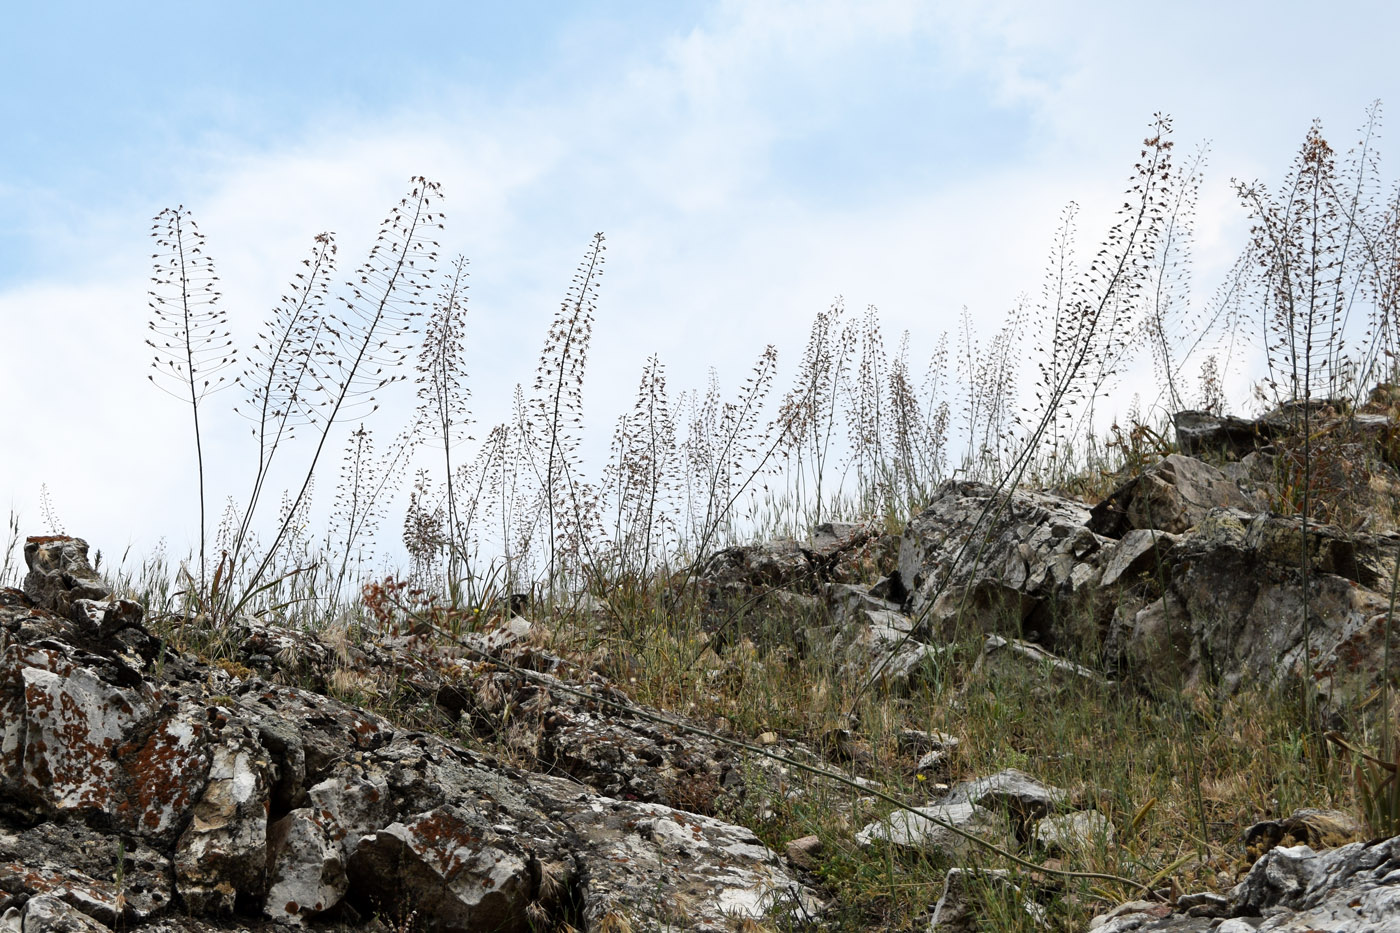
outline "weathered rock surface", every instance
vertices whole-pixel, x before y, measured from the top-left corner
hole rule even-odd
[[[1027,824],[1066,807],[1069,802],[1069,794],[1062,789],[1046,785],[1019,769],[1005,769],[992,775],[959,783],[953,786],[942,802],[948,804],[971,803],[1001,813],[1007,813],[1020,824]]]
[[[883,639],[867,628],[871,652],[949,637],[956,623],[1002,637],[1038,641],[1040,650],[1064,647],[1079,656],[1103,646],[1103,664],[1160,689],[1177,689],[1211,681],[1233,691],[1246,684],[1280,685],[1312,672],[1320,695],[1340,702],[1375,688],[1380,674],[1388,599],[1381,595],[1393,573],[1400,546],[1399,536],[1349,532],[1311,523],[1306,534],[1310,580],[1306,627],[1301,572],[1303,537],[1300,520],[1249,511],[1258,504],[1216,468],[1176,454],[1132,480],[1091,511],[1077,502],[1039,493],[1017,492],[996,499],[991,488],[973,483],[944,483],[931,506],[910,522],[903,539],[899,574],[910,593],[906,613],[921,621],[920,638]],[[1072,617],[1089,629],[1069,633],[1058,620]],[[843,594],[838,605],[853,606],[854,596]],[[899,630],[881,616],[884,631]],[[1089,611],[1065,612],[1072,604]]]
[[[920,631],[908,617],[890,610],[861,609],[852,613],[846,622],[838,628],[832,647],[838,658],[843,659],[843,669],[846,675],[865,685],[877,685],[893,693],[902,694],[928,680],[945,650],[928,644],[919,638]]]
[[[0,889],[10,901],[0,898],[0,909],[26,896],[53,895],[110,927],[120,922],[140,922],[169,908],[173,892],[169,859],[142,843],[125,843],[118,837],[93,831],[82,825],[71,823],[43,823],[28,828],[0,833]],[[120,901],[116,889],[119,875],[121,880]]]
[[[1088,529],[1089,510],[1083,504],[1049,494],[1018,491],[998,496],[992,487],[972,482],[943,483],[931,505],[910,521],[901,541],[899,576],[910,593],[906,610],[918,619],[926,616],[936,638],[948,638],[960,624],[964,631],[981,630],[1017,638],[1029,633],[1050,641],[1052,635],[1049,614],[1036,612],[1050,600],[1070,598],[1090,592],[1100,581],[1100,563],[1107,540]]]
[[[598,755],[568,757],[568,743],[546,746],[555,772],[579,771],[586,782],[511,768],[427,734],[408,731],[320,694],[160,650],[129,610],[104,629],[113,601],[87,565],[81,539],[35,539],[27,550],[41,604],[11,589],[0,600],[0,905],[7,930],[197,929],[201,918],[322,925],[331,928],[359,917],[414,918],[424,931],[521,930],[560,922],[587,929],[610,923],[652,930],[683,919],[687,929],[727,929],[735,918],[817,912],[820,900],[746,829],[656,802],[604,796],[587,783],[615,787],[623,797],[657,796],[681,774],[693,747],[628,761],[674,741],[637,721],[605,727],[588,690],[607,696],[603,683],[574,683],[576,702],[561,709],[536,685],[537,728],[585,741],[577,723],[586,723],[593,743],[617,753],[617,771],[602,773]],[[271,673],[296,665],[314,681],[357,671],[350,652],[248,623],[243,656]],[[499,683],[477,670],[479,688],[465,692],[451,659],[409,670],[422,693],[450,715],[491,718],[484,693],[526,689],[522,678]],[[643,780],[642,762],[661,779]],[[487,646],[504,652],[518,638]],[[105,613],[92,625],[92,604]]]
[[[1262,428],[1256,421],[1235,416],[1219,415],[1205,411],[1188,410],[1178,412],[1172,417],[1178,444],[1183,454],[1192,457],[1213,454],[1229,456],[1234,460],[1252,451],[1260,444],[1266,442],[1270,432],[1267,426]]]
[[[437,931],[550,927],[729,929],[737,918],[804,918],[821,910],[817,896],[791,871],[821,864],[814,840],[794,840],[785,861],[715,814],[737,800],[761,815],[800,795],[782,762],[744,759],[727,744],[660,724],[602,676],[549,654],[523,617],[446,646],[424,625],[353,644],[345,631],[309,633],[242,619],[222,633],[219,666],[167,651],[142,625],[139,605],[112,597],[77,538],[29,539],[24,589],[0,592],[0,933],[116,928],[179,933],[276,923],[348,932],[375,916]],[[1001,494],[976,482],[947,482],[898,539],[867,525],[825,525],[807,539],[724,550],[709,560],[702,584],[719,621],[703,663],[720,679],[736,656],[766,664],[761,638],[777,635],[787,656],[827,651],[848,680],[902,694],[943,669],[951,638],[975,633],[984,644],[967,686],[1034,673],[1052,689],[1280,685],[1312,673],[1320,696],[1340,703],[1371,694],[1381,677],[1388,587],[1400,550],[1400,536],[1301,522],[1263,511],[1281,492],[1268,484],[1291,468],[1292,409],[1254,420],[1177,417],[1182,449],[1243,458],[1220,469],[1174,454],[1125,483],[1097,506],[1030,490]],[[1400,929],[1400,839],[1314,852],[1361,836],[1345,813],[1311,811],[1250,827],[1244,838],[1255,867],[1233,892],[1186,895],[1176,904],[1125,905],[1100,930]],[[956,738],[905,731],[898,749],[935,799],[866,824],[855,839],[961,860],[973,844],[942,824],[951,823],[998,845],[1053,857],[1112,842],[1115,828],[1102,813],[1075,810],[1070,795],[1012,770],[946,788]],[[511,766],[331,699],[353,693],[401,695],[415,722],[488,739],[507,751]],[[1347,473],[1358,445],[1395,460],[1390,419],[1317,409],[1319,430],[1339,432],[1331,467]],[[823,737],[823,752],[856,775],[877,752],[855,721]],[[966,893],[971,874],[953,872],[935,917],[951,930],[980,920]],[[762,732],[759,743],[814,762],[818,756],[777,732]],[[1393,469],[1389,486],[1371,484],[1377,502],[1397,501]],[[874,798],[860,799],[855,826],[870,819]]]
[[[1161,686],[1175,688],[1211,681],[1233,690],[1246,683],[1275,686],[1305,675],[1304,606],[1301,572],[1301,527],[1297,521],[1227,510],[1212,511],[1162,558],[1166,592],[1108,639],[1120,647],[1127,663]],[[1366,587],[1367,581],[1387,580],[1395,558],[1395,543],[1388,537],[1346,536],[1324,526],[1308,529],[1311,572],[1307,609],[1308,658],[1320,695],[1340,700],[1372,690],[1381,674],[1388,598]]]
[[[901,810],[895,810],[884,819],[868,824],[857,833],[856,840],[862,847],[884,842],[899,848],[915,849],[953,860],[965,855],[976,845],[963,834],[971,834],[999,846],[1014,845],[1014,838],[1007,823],[991,810],[965,801]]]
[[[1119,539],[1131,530],[1152,529],[1179,534],[1194,525],[1213,508],[1251,508],[1254,502],[1219,470],[1199,460],[1174,453],[1150,467],[1120,487],[1092,509],[1089,526],[1095,533]]]
[[[1396,407],[1395,386],[1382,384],[1373,389],[1366,405],[1371,411],[1353,411],[1349,401],[1342,399],[1314,399],[1306,403],[1300,400],[1286,403],[1255,419],[1249,419],[1195,410],[1181,411],[1172,416],[1179,448],[1188,456],[1211,454],[1237,460],[1262,447],[1300,433],[1306,407],[1315,441],[1329,435],[1340,433],[1363,438],[1377,446],[1377,454],[1387,454],[1385,447],[1394,425],[1387,411]]]
[[[1179,540],[1181,536],[1154,529],[1133,529],[1126,532],[1118,543],[1112,546],[1104,562],[1101,586],[1109,586],[1121,582],[1132,583],[1137,576],[1159,572],[1162,561]]]
[[[1274,848],[1260,858],[1226,898],[1202,901],[1201,917],[1164,910],[1162,906],[1143,904],[1144,910],[1127,910],[1108,921],[1089,928],[1102,933],[1166,933],[1185,933],[1266,931],[1270,933],[1308,933],[1325,930],[1329,933],[1373,933],[1400,928],[1400,837],[1371,843],[1356,842],[1333,850],[1318,852],[1305,845]]]
[[[872,524],[828,522],[816,526],[806,540],[783,539],[759,544],[736,546],[722,549],[709,558],[701,575],[713,599],[761,588],[814,592],[824,583],[873,583],[894,568],[899,542],[898,536],[886,534]]]
[[[956,784],[941,798],[929,806],[891,811],[885,818],[866,825],[856,836],[857,842],[865,847],[881,841],[898,847],[925,850],[951,859],[963,855],[974,845],[963,833],[970,833],[1000,846],[1014,847],[1029,836],[1030,826],[1050,813],[1065,808],[1070,798],[1065,791],[1045,785],[1017,769],[1007,769],[989,776]],[[950,825],[964,832],[955,832]]]

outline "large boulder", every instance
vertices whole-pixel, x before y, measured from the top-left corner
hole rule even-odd
[[[900,545],[899,574],[909,594],[906,610],[915,618],[924,619],[936,638],[948,637],[960,631],[991,631],[1008,636],[1035,635],[1038,640],[1052,641],[1057,637],[1048,603],[1090,595],[1099,581],[1102,552],[1108,541],[1086,527],[1090,511],[1082,503],[1049,494],[1020,491],[1004,493],[982,483],[951,481],[940,486],[931,504],[909,522]]]
[[[1310,567],[1308,598],[1304,598],[1301,568],[1303,535],[1300,521],[1219,509],[1208,514],[1162,558],[1165,594],[1124,622],[1109,638],[1129,668],[1162,687],[1178,688],[1214,682],[1231,691],[1248,684],[1276,686],[1302,678],[1310,668],[1319,694],[1338,702],[1367,694],[1381,678],[1389,599],[1368,587],[1387,581],[1394,566],[1396,542],[1386,538],[1342,534],[1325,526],[1310,526],[1307,539]]]
[[[1133,529],[1150,529],[1179,534],[1195,524],[1213,508],[1237,508],[1247,510],[1254,508],[1254,501],[1219,470],[1199,460],[1174,453],[1155,464],[1121,486],[1092,509],[1089,527],[1096,533],[1118,539]]]

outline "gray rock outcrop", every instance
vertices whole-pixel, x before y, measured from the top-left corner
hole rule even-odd
[[[1141,904],[1141,909],[1126,909],[1113,918],[1089,927],[1097,933],[1207,933],[1251,933],[1256,930],[1265,933],[1375,933],[1400,928],[1400,837],[1368,843],[1359,842],[1319,853],[1305,845],[1273,848],[1254,863],[1245,878],[1225,897],[1181,898],[1177,904],[1186,909],[1171,911],[1160,905]]]
[[[682,918],[687,929],[722,930],[739,917],[807,916],[819,910],[820,899],[746,829],[632,794],[665,795],[626,770],[603,776],[580,762],[585,781],[514,768],[305,689],[164,651],[128,606],[113,600],[88,566],[80,538],[31,539],[32,591],[42,603],[11,589],[0,600],[0,905],[4,927],[22,930],[198,929],[198,919],[237,917],[242,924],[319,922],[329,929],[373,916],[408,917],[423,931],[519,930],[566,922],[580,929],[669,927]],[[433,697],[453,682],[451,675],[421,675],[419,684]],[[586,719],[585,700],[565,711],[549,710],[559,719]],[[250,659],[268,645],[244,638]],[[622,797],[603,795],[589,784],[615,786]],[[263,642],[302,634],[263,632]],[[323,654],[303,647],[312,668]],[[628,726],[613,734],[627,748]]]
[[[1047,494],[1018,491],[1006,494],[980,483],[951,481],[940,487],[932,503],[909,522],[900,545],[899,574],[909,594],[906,612],[926,621],[935,638],[948,639],[959,628],[1016,637],[1031,633],[1050,641],[1055,637],[1045,608],[1047,603],[1089,593],[1099,582],[1102,551],[1108,540],[1088,529],[1089,509],[1079,502]]]

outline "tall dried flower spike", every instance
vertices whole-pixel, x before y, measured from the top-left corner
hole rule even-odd
[[[416,426],[425,435],[440,444],[444,467],[443,493],[447,504],[445,544],[448,550],[448,583],[455,596],[463,558],[464,531],[456,487],[457,478],[453,460],[454,449],[467,439],[466,432],[470,422],[465,366],[465,323],[467,308],[467,259],[459,256],[446,272],[428,318],[418,360],[418,408]]]
[[[202,588],[206,573],[206,497],[200,405],[206,396],[228,385],[223,371],[234,364],[236,356],[224,309],[218,303],[220,296],[212,260],[204,251],[204,241],[190,212],[182,207],[164,209],[153,220],[152,234],[157,248],[152,257],[154,268],[149,298],[151,335],[145,343],[154,351],[150,381],[179,400],[189,402],[193,420],[198,470],[200,521],[199,579]]]
[[[578,449],[583,418],[582,389],[606,247],[603,234],[598,232],[592,239],[565,298],[548,331],[536,373],[532,403],[533,426],[537,442],[544,446],[535,465],[549,536],[551,577],[560,570],[557,559],[560,550],[576,550],[586,545],[589,497],[579,474]]]

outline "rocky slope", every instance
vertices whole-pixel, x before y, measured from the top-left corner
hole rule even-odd
[[[426,931],[560,929],[731,929],[747,921],[783,927],[822,923],[826,897],[813,878],[819,841],[795,839],[780,858],[746,829],[717,818],[724,802],[769,792],[782,781],[751,782],[752,774],[824,766],[822,754],[772,736],[773,760],[671,713],[634,704],[614,683],[539,648],[524,617],[449,647],[399,635],[352,643],[344,631],[303,632],[245,619],[226,628],[215,660],[180,654],[150,633],[137,604],[114,597],[89,564],[80,538],[29,538],[24,590],[0,590],[0,913],[2,932],[400,927]],[[716,647],[741,638],[788,638],[798,651],[834,654],[846,675],[896,697],[918,685],[954,638],[984,640],[978,668],[1028,664],[1052,678],[1121,682],[1150,694],[1212,685],[1226,692],[1254,685],[1295,686],[1308,676],[1324,710],[1339,710],[1379,685],[1389,590],[1400,548],[1394,529],[1391,421],[1318,413],[1319,436],[1338,435],[1322,467],[1366,459],[1369,477],[1360,492],[1337,485],[1336,527],[1271,514],[1290,456],[1283,414],[1249,422],[1186,412],[1177,419],[1182,452],[1146,467],[1094,506],[1056,495],[950,481],[898,536],[863,525],[824,525],[810,539],[728,549],[710,559],[702,584],[710,599]],[[1334,813],[1252,828],[1241,840],[1258,859],[1233,891],[1132,902],[1095,921],[1100,930],[1400,930],[1400,839],[1366,841],[1356,820]],[[852,844],[931,852],[954,866],[929,922],[937,929],[976,929],[969,889],[1016,880],[963,867],[972,834],[1020,855],[1113,843],[1120,828],[1072,794],[1010,769],[943,789],[928,800],[863,823]],[[508,761],[486,756],[332,698],[397,692],[440,720],[491,739]],[[905,737],[930,774],[958,738],[912,731]],[[850,732],[820,738],[827,758],[852,763]],[[1303,600],[1303,547],[1309,555],[1309,599]],[[1024,910],[1033,923],[1040,909],[1028,892]]]
[[[265,665],[266,678],[230,661],[220,667],[166,652],[142,625],[139,606],[110,596],[86,561],[86,543],[74,538],[30,538],[24,552],[31,568],[24,592],[6,589],[0,599],[0,902],[6,930],[201,929],[216,919],[353,928],[376,916],[427,930],[601,929],[611,923],[726,930],[735,917],[809,916],[821,899],[745,828],[647,799],[673,799],[714,775],[711,797],[725,779],[724,760],[696,741],[681,743],[651,723],[605,713],[589,696],[615,693],[600,681],[583,682],[557,703],[544,687],[483,677],[468,697],[449,665],[379,648],[357,654],[341,671],[397,668],[431,701],[491,716],[484,694],[534,712],[551,773],[517,769],[308,690],[275,683],[278,663],[309,669],[329,662],[333,649],[310,636],[248,624],[236,637],[243,658]],[[549,669],[553,659],[518,656],[514,660]],[[481,647],[506,651],[508,636]]]

